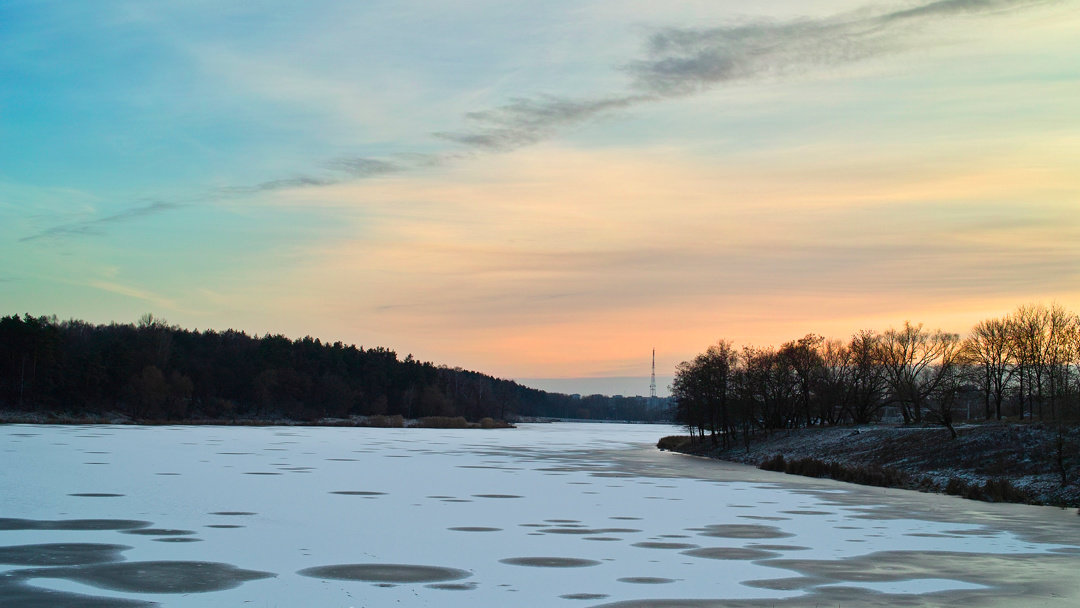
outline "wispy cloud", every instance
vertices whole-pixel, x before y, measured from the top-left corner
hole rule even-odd
[[[201,204],[257,194],[299,188],[328,186],[393,173],[424,164],[429,165],[436,161],[429,155],[412,155],[408,163],[363,157],[342,157],[325,162],[324,167],[336,173],[315,176],[305,175],[269,180],[250,185],[222,187],[206,193],[180,201],[155,201],[138,205],[102,217],[60,224],[21,238],[20,243],[48,239],[103,235],[108,226]]]
[[[188,206],[187,204],[171,202],[154,201],[150,203],[123,210],[103,217],[57,225],[31,235],[21,238],[19,242],[26,242],[44,239],[77,236],[98,235],[102,234],[107,226],[156,215]]]
[[[269,180],[246,186],[231,186],[218,189],[219,193],[233,196],[277,191],[296,188],[329,186],[344,182],[380,176],[409,169],[409,164],[368,157],[348,156],[333,159],[322,164],[325,168],[338,173],[326,175],[305,175]]]
[[[911,36],[914,27],[945,18],[981,16],[1020,10],[1058,0],[938,0],[887,12],[872,8],[821,18],[755,22],[707,28],[666,28],[653,32],[645,42],[644,56],[626,61],[620,68],[630,77],[626,90],[579,98],[548,94],[514,98],[504,105],[464,113],[462,128],[432,133],[437,139],[462,146],[456,152],[399,154],[389,158],[345,156],[322,162],[323,173],[313,174],[306,172],[247,185],[220,188],[183,202],[157,201],[140,205],[100,218],[57,225],[20,239],[24,242],[102,234],[108,226],[178,209],[189,205],[291,189],[321,187],[425,168],[480,154],[508,152],[552,138],[565,129],[632,108],[699,93],[730,83],[768,77],[783,77],[832,66],[839,66],[913,47],[917,38]]]
[[[166,309],[176,309],[176,302],[172,299],[156,294],[149,291],[110,281],[100,280],[93,280],[86,283],[87,286],[108,292],[144,301]]]
[[[437,132],[435,136],[449,141],[494,152],[508,151],[547,139],[563,128],[587,121],[601,115],[651,100],[654,96],[633,94],[592,99],[578,100],[552,96],[543,96],[536,98],[518,98],[505,105],[493,109],[471,112],[465,115],[471,127],[461,131]]]
[[[668,28],[655,33],[650,37],[648,57],[629,63],[626,69],[634,78],[637,88],[664,96],[677,96],[695,93],[727,83],[761,77],[790,75],[821,67],[843,65],[883,54],[908,49],[913,43],[910,26],[951,16],[977,16],[1022,9],[1046,3],[1052,0],[939,0],[910,8],[884,13],[861,11],[831,17],[780,22],[767,21],[711,28]]]
[[[408,167],[399,162],[389,161],[382,159],[367,157],[352,156],[337,158],[326,162],[325,166],[329,169],[342,172],[355,179],[359,179],[399,172]]]
[[[760,22],[709,28],[666,28],[655,32],[648,38],[645,57],[628,61],[622,68],[631,76],[633,92],[615,93],[592,98],[576,99],[546,95],[514,99],[503,107],[466,113],[467,125],[463,130],[434,133],[439,138],[491,152],[508,151],[549,138],[564,128],[616,111],[698,93],[729,83],[765,77],[782,77],[823,67],[844,65],[886,53],[907,49],[914,43],[908,40],[911,25],[952,16],[976,16],[1026,8],[1054,0],[940,0],[905,9],[884,13],[868,9],[826,18]]]

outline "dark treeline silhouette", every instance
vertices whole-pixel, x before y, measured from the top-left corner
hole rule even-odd
[[[811,334],[776,348],[736,347],[722,340],[693,359],[680,364],[671,390],[676,401],[675,418],[698,437],[708,436],[726,446],[740,436],[745,441],[759,431],[813,426],[871,422],[887,417],[908,423],[931,422],[946,426],[955,438],[954,422],[961,419],[1026,419],[1058,424],[1080,420],[1080,319],[1059,305],[1034,304],[1020,307],[1008,316],[979,322],[967,338],[905,322],[903,327],[882,332],[860,331],[845,342]]]
[[[121,414],[140,421],[173,420],[289,419],[303,421],[354,416],[451,417],[509,420],[519,416],[635,420],[660,420],[669,413],[662,408],[650,408],[646,398],[579,397],[541,391],[472,371],[419,362],[410,355],[401,361],[393,350],[322,342],[313,337],[292,340],[280,335],[251,336],[239,331],[188,331],[146,315],[136,324],[96,325],[77,320],[61,321],[49,316],[15,315],[0,318],[0,407],[29,412],[78,414]]]

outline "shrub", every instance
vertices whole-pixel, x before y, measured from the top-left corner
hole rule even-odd
[[[1023,491],[1013,485],[1008,479],[1003,478],[999,478],[995,480],[988,479],[984,484],[983,491],[985,495],[984,499],[993,502],[1008,502],[1021,503],[1030,502],[1030,497]]]
[[[386,428],[400,428],[404,427],[404,418],[400,415],[387,416],[383,415],[375,415],[368,418],[368,425],[373,427]]]
[[[812,458],[793,460],[785,460],[782,454],[778,454],[758,465],[760,469],[804,476],[822,478],[830,478],[834,480],[881,487],[916,487],[921,483],[900,470],[875,467],[846,466],[836,462],[828,462]]]
[[[657,444],[657,448],[661,450],[678,451],[687,451],[693,445],[693,439],[686,436],[665,436],[660,439]]]
[[[968,486],[968,484],[962,480],[954,477],[949,479],[944,489],[946,494],[957,496],[963,496]]]
[[[760,469],[764,470],[780,472],[787,472],[786,462],[782,454],[777,454],[770,459],[764,460],[759,466]]]
[[[468,428],[468,423],[464,417],[460,416],[456,417],[434,416],[420,418],[417,422],[416,426],[422,428],[455,429],[459,429]]]

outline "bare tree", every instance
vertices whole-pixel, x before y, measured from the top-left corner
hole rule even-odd
[[[978,373],[974,375],[977,383],[983,391],[985,408],[985,418],[991,418],[991,405],[998,421],[1002,418],[1002,405],[1006,391],[1016,371],[1013,361],[1013,342],[1010,338],[1010,328],[1008,318],[997,318],[981,321],[973,328],[969,337],[964,343],[964,351],[967,362],[978,368]]]
[[[1050,307],[1041,304],[1019,306],[1010,318],[1010,335],[1017,364],[1022,416],[1024,403],[1027,404],[1029,418],[1034,418],[1037,410],[1039,419],[1044,419],[1043,407],[1053,380],[1051,373],[1057,336],[1063,332],[1064,310],[1055,305]]]
[[[734,428],[730,404],[733,387],[732,377],[736,363],[737,354],[730,342],[721,340],[691,361],[680,363],[672,388],[673,395],[676,399],[678,420],[689,427],[692,433],[695,427],[701,436],[708,430],[714,443],[720,440],[726,446]]]
[[[781,347],[777,354],[780,359],[780,363],[789,368],[793,374],[794,388],[797,394],[798,408],[794,413],[796,427],[800,417],[808,428],[814,421],[812,402],[814,398],[814,381],[819,375],[823,362],[820,352],[825,339],[815,334],[809,334],[799,340],[786,343]]]
[[[1059,420],[1058,406],[1069,399],[1069,383],[1068,378],[1069,364],[1072,357],[1072,349],[1073,335],[1076,330],[1077,316],[1056,303],[1050,305],[1047,311],[1045,363],[1049,397],[1050,415],[1055,421]]]
[[[849,405],[853,421],[857,423],[868,423],[882,406],[885,387],[885,372],[878,356],[879,345],[881,338],[871,330],[862,330],[852,336],[847,349],[851,368]]]
[[[931,336],[931,342],[936,342],[938,354],[935,364],[925,370],[923,376],[923,384],[929,391],[931,409],[927,413],[933,420],[945,426],[954,440],[958,436],[953,424],[953,406],[957,397],[963,389],[964,377],[962,372],[964,355],[962,343],[958,334],[951,334],[938,331]]]
[[[906,321],[901,330],[891,329],[881,335],[877,350],[879,361],[883,368],[890,399],[900,405],[905,422],[921,422],[923,417],[923,411],[945,382],[950,380],[955,371],[954,367],[958,361],[959,345],[959,336],[938,330],[932,333],[924,330],[922,324],[915,326]]]
[[[817,415],[825,424],[834,425],[840,423],[846,417],[851,418],[853,393],[851,389],[854,376],[853,358],[849,347],[839,340],[824,340],[819,347],[821,362],[813,382]]]

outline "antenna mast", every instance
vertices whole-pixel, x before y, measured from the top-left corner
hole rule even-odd
[[[655,404],[656,398],[656,386],[655,363],[655,347],[652,350],[652,366],[650,386],[650,395],[649,393],[650,405]]]

